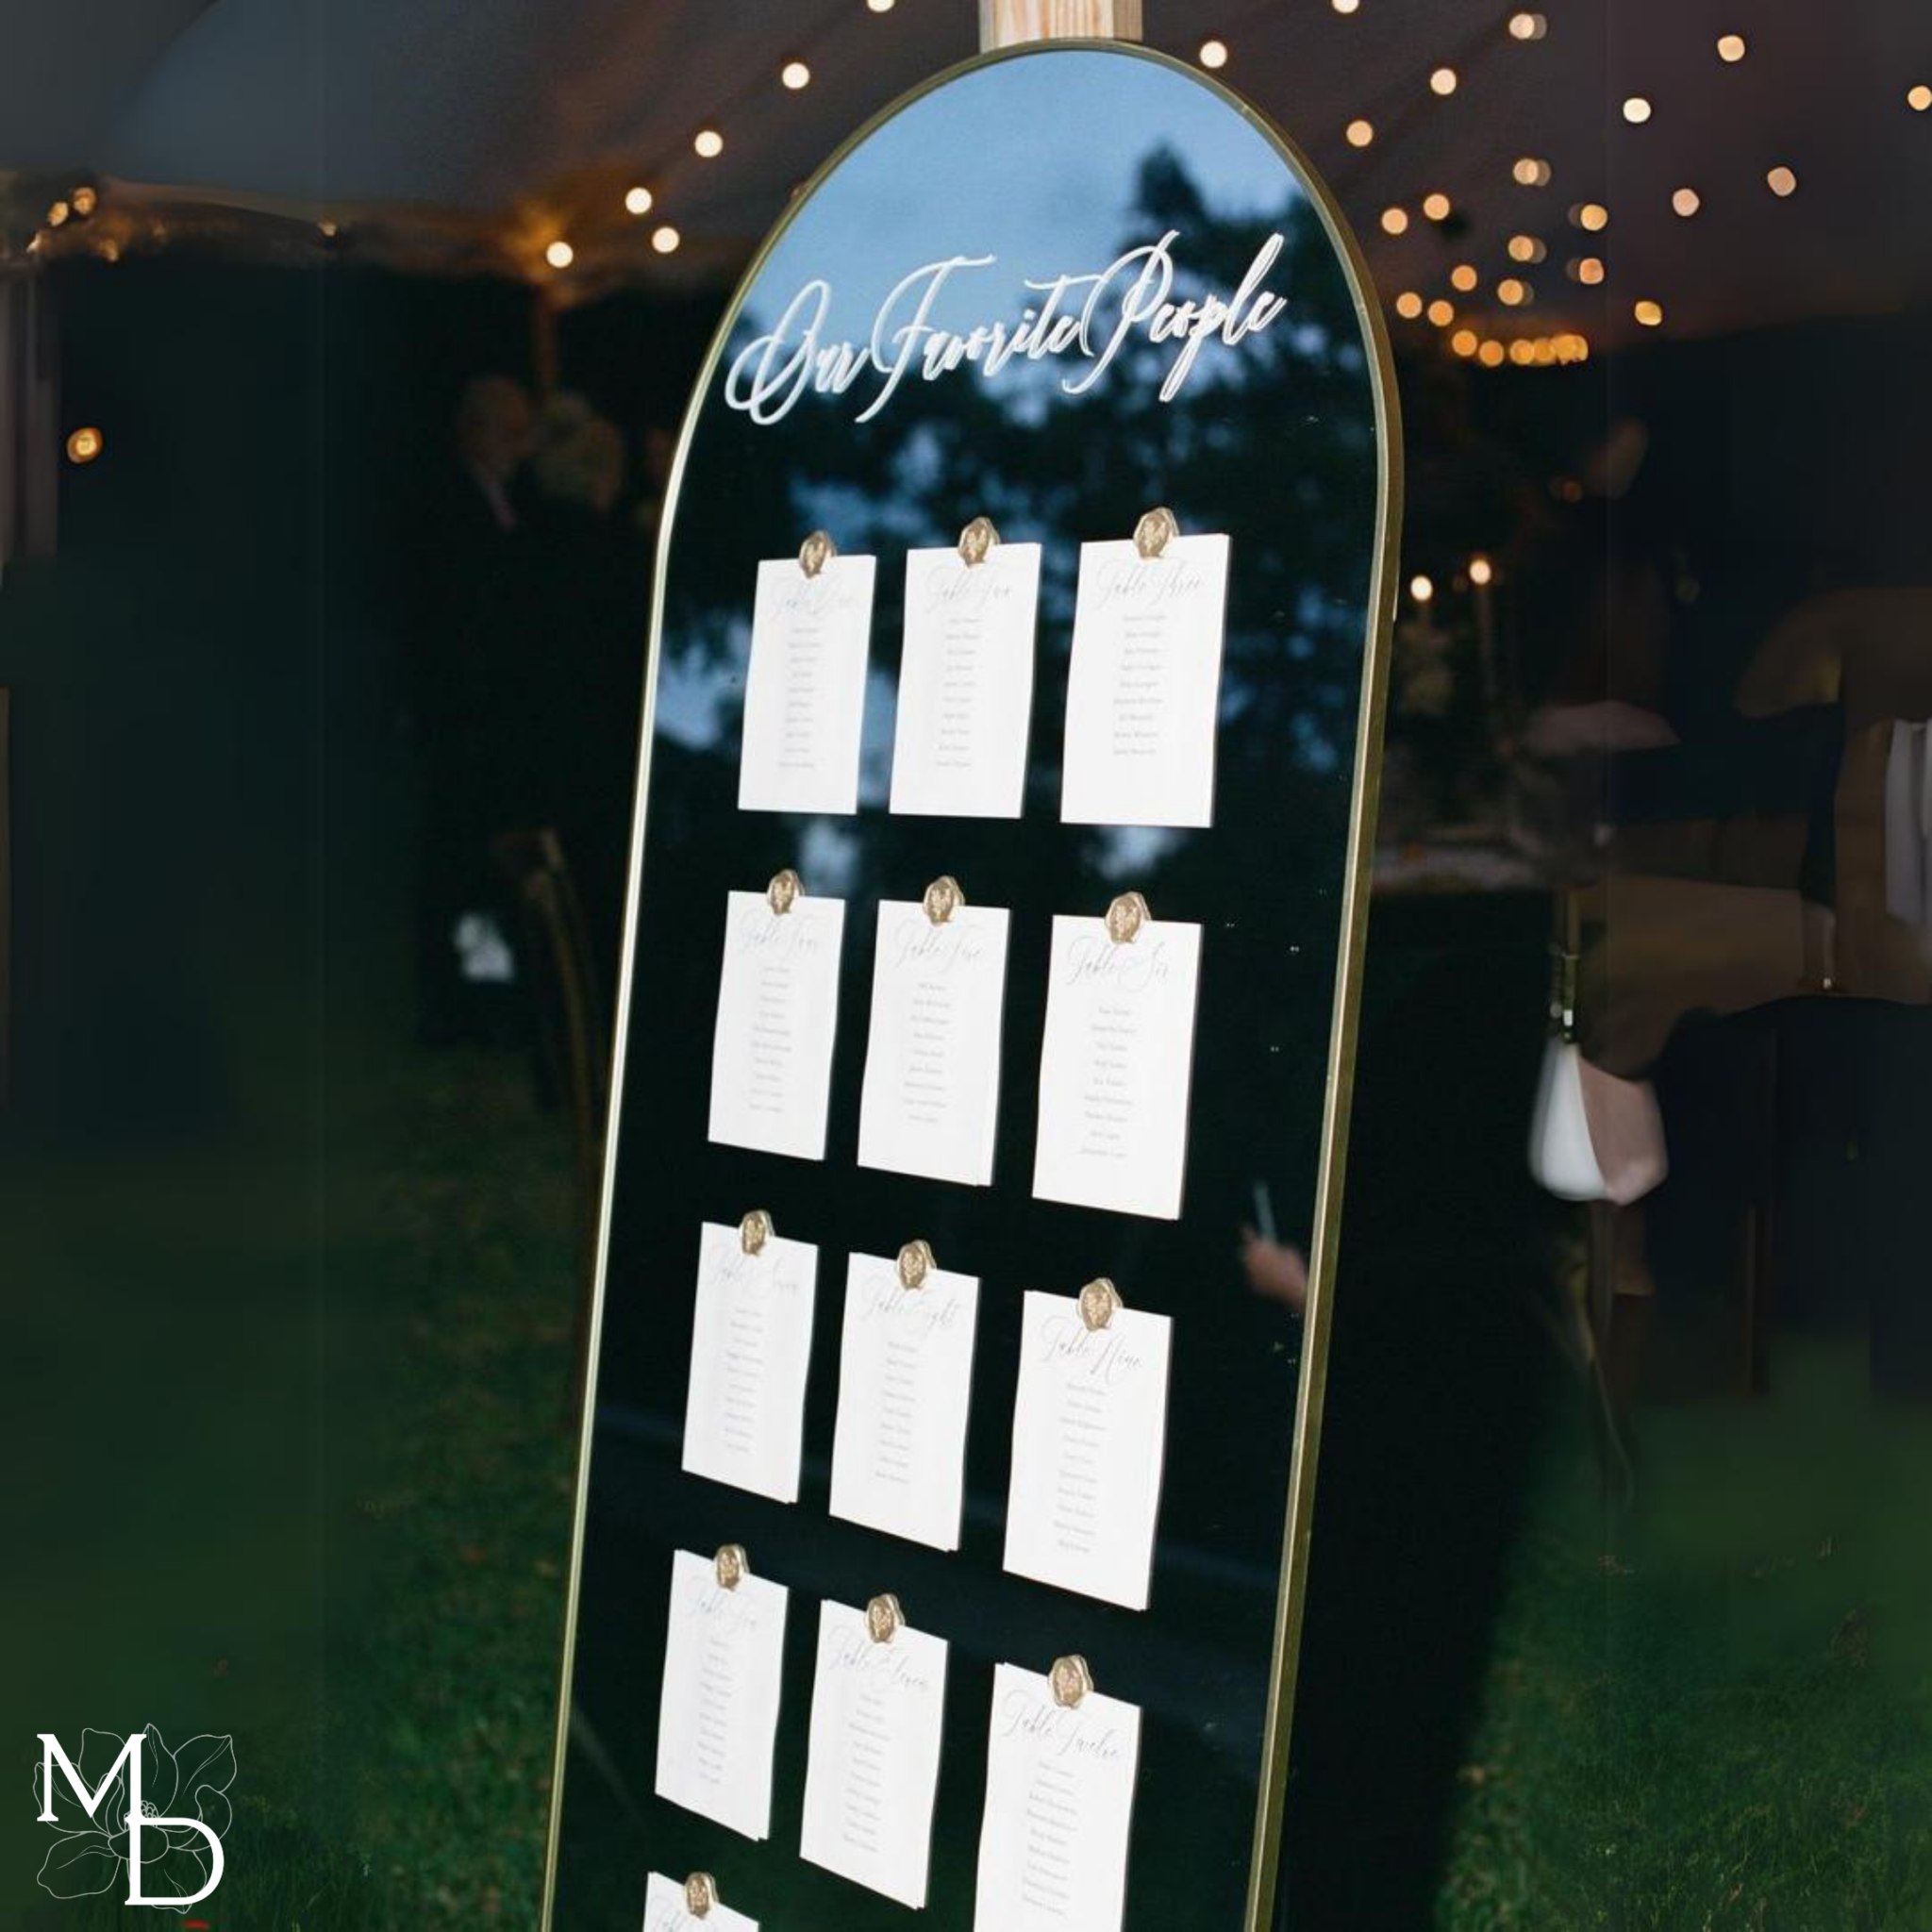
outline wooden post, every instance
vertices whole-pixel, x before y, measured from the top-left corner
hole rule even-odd
[[[1034,41],[1077,38],[1111,39],[1139,42],[1142,37],[1142,0],[979,0],[981,51],[988,52]]]

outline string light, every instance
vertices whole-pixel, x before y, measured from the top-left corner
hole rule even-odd
[[[1571,259],[1566,265],[1566,273],[1574,279],[1583,284],[1592,286],[1599,284],[1605,279],[1605,265],[1601,258],[1593,256],[1587,256]]]
[[[1471,583],[1478,587],[1487,587],[1493,579],[1493,570],[1490,559],[1484,555],[1478,554],[1471,558],[1468,567],[1468,574]]]
[[[1411,291],[1405,291],[1397,295],[1394,305],[1397,314],[1406,319],[1415,319],[1423,313],[1424,302],[1420,294]]]
[[[1466,263],[1455,265],[1450,274],[1450,280],[1453,287],[1460,292],[1471,292],[1477,287],[1479,280],[1478,273],[1473,265]]]
[[[1365,119],[1358,118],[1349,123],[1345,132],[1346,139],[1350,145],[1358,148],[1366,147],[1373,142],[1374,135],[1373,125]]]
[[[1510,362],[1518,366],[1527,366],[1533,361],[1535,353],[1533,344],[1528,339],[1516,339],[1509,343],[1507,352]]]
[[[697,155],[705,158],[715,158],[722,153],[724,145],[722,134],[716,128],[707,127],[698,131],[693,140],[693,148]]]
[[[1435,70],[1429,76],[1429,87],[1434,93],[1441,97],[1447,97],[1455,92],[1458,84],[1457,73],[1453,68],[1445,66]]]
[[[1689,219],[1697,213],[1701,206],[1701,198],[1695,190],[1688,187],[1676,189],[1672,194],[1671,203],[1674,212],[1682,218]]]
[[[545,259],[552,268],[561,270],[569,268],[575,259],[575,250],[568,241],[558,239],[550,242],[545,249]]]
[[[1541,41],[1547,30],[1547,20],[1541,13],[1521,10],[1510,17],[1507,26],[1509,36],[1521,42]]]
[[[1331,0],[1333,10],[1341,15],[1351,15],[1358,10],[1359,0]]]
[[[625,196],[625,207],[631,215],[640,216],[648,213],[654,205],[654,195],[648,188],[639,185],[629,188]]]
[[[1505,306],[1517,307],[1525,305],[1531,298],[1531,291],[1526,283],[1517,277],[1506,277],[1496,285],[1496,296]]]
[[[1735,33],[1726,33],[1719,38],[1716,43],[1716,50],[1721,60],[1728,64],[1734,64],[1744,59],[1747,50],[1747,43],[1742,36]]]
[[[1789,166],[1779,165],[1770,170],[1766,177],[1767,185],[1773,193],[1780,198],[1787,198],[1796,192],[1798,181],[1794,172]]]
[[[1639,325],[1647,327],[1657,327],[1661,325],[1664,316],[1661,305],[1653,299],[1639,299],[1633,306],[1633,315]]]
[[[1225,42],[1217,38],[1209,38],[1201,44],[1198,55],[1200,64],[1206,69],[1218,70],[1225,66],[1229,58],[1229,51]]]
[[[1624,120],[1632,125],[1641,125],[1649,121],[1652,115],[1652,105],[1646,97],[1633,96],[1624,100],[1622,110]]]
[[[76,428],[67,438],[65,447],[68,459],[75,465],[83,465],[92,462],[102,452],[105,443],[102,432],[95,426],[90,425]]]
[[[1405,232],[1408,225],[1408,216],[1401,207],[1390,207],[1381,213],[1380,224],[1385,232],[1391,235],[1399,235]]]
[[[1424,215],[1430,221],[1440,223],[1447,220],[1452,210],[1451,199],[1445,192],[1434,192],[1425,196],[1422,205]]]
[[[1450,347],[1457,357],[1467,358],[1474,357],[1479,345],[1477,335],[1471,329],[1465,327],[1456,331],[1450,340]]]
[[[1552,177],[1552,170],[1547,160],[1532,157],[1524,157],[1516,160],[1512,170],[1513,177],[1518,184],[1526,187],[1542,187],[1548,185]]]
[[[790,91],[801,91],[810,83],[811,70],[806,62],[800,59],[792,59],[786,62],[780,73],[781,84]]]
[[[1486,339],[1481,342],[1478,353],[1478,358],[1484,367],[1492,369],[1500,366],[1506,358],[1507,353],[1504,343],[1494,339]]]
[[[1512,260],[1524,263],[1539,263],[1546,258],[1546,247],[1540,240],[1527,234],[1515,234],[1508,240],[1507,254]]]
[[[1609,217],[1607,209],[1600,204],[1585,203],[1574,207],[1569,212],[1569,217],[1573,224],[1590,232],[1599,232],[1608,225]]]
[[[883,14],[891,10],[896,0],[867,0],[869,9],[877,14]]]
[[[1453,304],[1443,298],[1437,298],[1428,305],[1427,317],[1430,323],[1439,328],[1446,327],[1455,318],[1456,311]]]
[[[1434,599],[1435,588],[1432,579],[1425,575],[1418,574],[1411,579],[1409,587],[1411,596],[1417,603],[1425,605]]]
[[[1913,111],[1923,113],[1932,108],[1932,87],[1922,83],[1913,85],[1907,92],[1906,98],[1908,106]]]
[[[666,224],[657,228],[652,234],[651,244],[654,250],[659,254],[668,255],[675,252],[679,246],[682,239],[679,230],[674,225]]]

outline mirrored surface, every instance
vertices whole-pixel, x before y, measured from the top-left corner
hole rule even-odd
[[[1125,1918],[1130,1928],[1241,1923],[1255,1845],[1301,1343],[1293,1269],[1310,1243],[1377,528],[1387,466],[1372,346],[1321,211],[1280,145],[1189,70],[1126,52],[1057,48],[972,68],[879,125],[803,202],[756,272],[704,383],[669,527],[593,1423],[555,1918],[561,1927],[635,1927],[648,1871],[715,1873],[724,1900],[771,1928],[889,1925],[906,1910],[798,1857],[817,1604],[896,1592],[911,1624],[952,1644],[927,1924],[970,1927],[993,1666],[1086,1655],[1100,1689],[1144,1709]],[[1096,1274],[1174,1323],[1166,1465],[1150,1608],[1138,1614],[1006,1574],[1001,1568],[1022,1292],[1070,1292]],[[1205,931],[1183,1210],[1173,1223],[1036,1202],[1030,1191],[1048,946],[1055,913],[1098,914],[1124,889]],[[1063,826],[1058,787],[1078,545],[1125,536],[1155,504],[1233,544],[1210,829]],[[994,1183],[978,1190],[858,1168],[858,1112],[879,898],[913,899],[941,872],[1011,916]],[[910,818],[887,812],[907,549],[951,543],[974,515],[1044,549],[1025,806],[1019,820]],[[946,1556],[832,1519],[826,1507],[846,1255],[891,1254],[914,1236],[981,1283],[961,1550]],[[826,1159],[812,1163],[708,1143],[706,1113],[726,891],[758,890],[783,865],[848,905]],[[836,818],[738,810],[739,747],[756,568],[819,528],[878,563],[858,813]],[[821,1251],[800,1502],[791,1507],[679,1473],[700,1225],[758,1208]],[[754,1843],[652,1795],[671,1554],[730,1542],[791,1593],[770,1840]],[[892,348],[907,321],[959,336],[1048,300],[1089,301],[1088,325],[1062,351],[927,373]],[[1171,302],[1274,291],[1287,307],[1241,339],[1157,340],[1127,293],[1144,273],[1171,274]],[[882,354],[821,393],[799,346],[872,341]]]

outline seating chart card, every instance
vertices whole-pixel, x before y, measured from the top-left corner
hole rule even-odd
[[[758,564],[746,688],[738,802],[741,809],[853,814],[858,808],[861,737],[874,577],[874,558],[832,556],[810,576],[796,558],[764,559]]]
[[[720,1581],[716,1560],[680,1550],[674,1553],[671,1608],[666,1640],[654,1786],[657,1794],[756,1840],[769,1838],[773,1758],[782,1680],[782,1656],[788,1592],[784,1587],[745,1574],[729,1590]]]
[[[826,1600],[822,1606],[810,1724],[801,1857],[913,1908],[926,1904],[934,1805],[941,1759],[948,1645],[944,1640],[906,1626],[891,1599],[883,1599],[865,1611]]]
[[[974,1932],[1121,1932],[1124,1908],[1127,1853],[1141,1726],[1141,1707],[1089,1690],[1075,1707],[1056,1701],[1050,1678],[1008,1664],[996,1666],[989,1750],[987,1790],[978,1854]]]
[[[731,891],[728,895],[725,938],[713,1045],[708,1135],[711,1141],[817,1160],[824,1158],[845,902],[796,893],[791,897],[776,880],[767,892]],[[788,907],[782,913],[774,909],[774,898]]]
[[[706,1223],[702,1230],[682,1461],[684,1471],[791,1504],[798,1498],[806,1384],[812,1335],[818,1251],[815,1245],[764,1234],[752,1253],[740,1228]]]
[[[1225,534],[1171,537],[1159,557],[1143,557],[1131,539],[1082,544],[1069,679],[1061,817],[1065,823],[1205,828],[1212,824],[1216,738],[1230,543]]]
[[[1165,1316],[1116,1307],[1103,1329],[1087,1327],[1078,1299],[1028,1291],[1024,1297],[1004,1567],[1011,1572],[1140,1611],[1147,1608],[1164,1454],[1173,1323]]]
[[[1036,621],[1041,553],[1038,543],[997,543],[970,565],[958,547],[913,550],[908,554],[904,640],[897,704],[891,808],[894,813],[1016,818],[1022,813],[1033,690]]]
[[[1009,914],[1006,908],[953,904],[942,923],[936,924],[921,902],[884,901],[879,905],[867,1058],[861,1097],[858,1158],[861,1165],[971,1185],[989,1186],[992,1177]],[[949,880],[935,883],[926,899],[951,886]]]
[[[915,1243],[914,1252],[896,1261],[857,1253],[849,1257],[831,1479],[830,1514],[942,1550],[958,1549],[963,1504],[963,1472],[979,1287],[974,1276],[927,1266],[916,1287],[902,1278],[923,1263]]]
[[[1055,916],[1046,1022],[1040,1077],[1039,1116],[1033,1191],[1040,1198],[1165,1219],[1179,1218],[1183,1191],[1201,931],[1199,924],[1145,919],[1127,940],[1109,932],[1109,920]]]
[[[648,1875],[643,1932],[759,1932],[758,1922],[718,1901],[710,1902],[701,1917],[690,1911],[685,1886],[655,1872]]]

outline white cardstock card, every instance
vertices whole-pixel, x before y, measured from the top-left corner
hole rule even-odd
[[[963,1469],[979,1287],[978,1278],[933,1267],[915,1290],[903,1285],[894,1260],[856,1253],[849,1257],[830,1492],[830,1514],[942,1550],[959,1548],[963,1498]]]
[[[1212,824],[1216,733],[1230,543],[1225,534],[1173,537],[1159,558],[1142,558],[1130,539],[1082,544],[1069,679],[1061,817],[1067,823],[1206,828]]]
[[[728,893],[726,929],[713,1050],[708,1137],[714,1141],[818,1160],[824,1158],[845,902],[799,894],[782,915],[774,912],[764,892],[736,891]]]
[[[747,1574],[728,1591],[717,1580],[713,1559],[684,1551],[675,1552],[658,1729],[655,1786],[657,1794],[756,1840],[769,1838],[774,1747],[779,1708],[787,1589]]]
[[[1057,915],[1054,921],[1047,1011],[1040,1077],[1039,1118],[1033,1192],[1040,1198],[1166,1219],[1179,1218],[1183,1190],[1201,932],[1197,924],[1146,920],[1131,941],[1115,942],[1104,919]]]
[[[1091,1690],[1072,1708],[1056,1703],[1048,1677],[1008,1664],[996,1666],[989,1751],[987,1790],[978,1854],[974,1932],[1120,1932],[1124,1915],[1129,1833],[1141,1728],[1141,1707]]]
[[[1022,1352],[1013,1424],[1011,1474],[1004,1567],[1010,1572],[1137,1610],[1147,1608],[1163,1462],[1173,1327],[1169,1317],[1117,1308],[1104,1330],[1087,1329],[1076,1299],[1027,1291],[1024,1300]]]
[[[745,1252],[739,1229],[707,1222],[702,1228],[682,1465],[684,1471],[791,1504],[798,1498],[806,1385],[813,1327],[817,1246],[769,1235],[756,1255]]]
[[[995,1139],[1009,913],[1006,908],[958,905],[942,924],[934,924],[919,902],[880,902],[867,1055],[861,1097],[858,1158],[860,1165],[976,1186],[991,1184]]]
[[[1036,618],[1041,554],[1038,543],[1000,543],[970,567],[955,548],[912,550],[908,554],[903,652],[898,691],[891,808],[894,813],[1016,818],[1022,813],[1033,690]]]
[[[826,1600],[822,1606],[810,1724],[801,1857],[914,1909],[925,1906],[933,1813],[941,1755],[948,1647],[945,1640],[901,1625],[888,1642],[874,1641],[865,1611]]]
[[[654,1872],[648,1875],[643,1932],[758,1932],[758,1922],[718,1901],[700,1919],[687,1909],[684,1885]]]
[[[861,738],[875,567],[873,557],[831,558],[814,576],[807,576],[797,558],[763,560],[758,565],[746,689],[738,804],[741,809],[851,814],[858,810]]]

